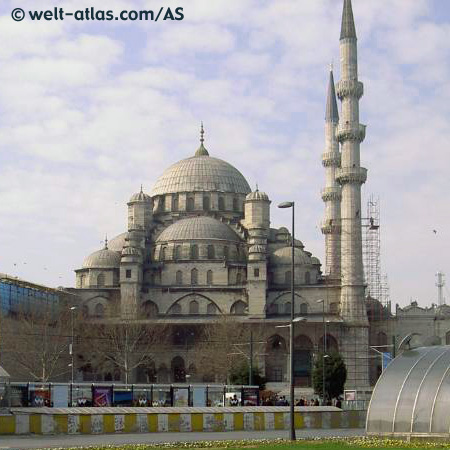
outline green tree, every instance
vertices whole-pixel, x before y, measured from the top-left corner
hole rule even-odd
[[[235,385],[248,385],[249,379],[249,366],[248,361],[242,360],[232,367],[230,371],[230,382]],[[253,366],[252,375],[253,381],[253,385],[258,385],[262,390],[264,387],[266,379],[261,375],[260,369],[256,366]]]
[[[325,364],[325,398],[331,399],[339,397],[343,393],[347,375],[346,367],[342,356],[336,352],[328,352],[327,357],[323,358],[323,353],[319,354],[315,361],[313,371],[313,385],[315,393],[323,397],[323,364]]]

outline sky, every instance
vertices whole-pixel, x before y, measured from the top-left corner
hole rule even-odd
[[[178,160],[192,156],[198,146],[200,120],[205,123],[206,145],[211,155],[225,160],[240,170],[251,186],[267,192],[272,202],[272,227],[290,226],[289,212],[275,208],[280,201],[296,201],[296,235],[312,253],[324,261],[324,240],[320,230],[324,207],[319,194],[325,183],[323,166],[325,101],[330,62],[334,62],[335,80],[339,80],[339,37],[342,0],[88,0],[40,0],[38,7],[35,0],[0,1],[0,272],[50,286],[74,286],[75,273],[87,255],[101,248],[106,233],[111,238],[126,230],[127,200],[143,186],[148,193],[163,170]],[[367,136],[361,147],[361,164],[368,169],[368,181],[363,187],[363,211],[370,194],[381,200],[381,272],[388,275],[392,304],[407,305],[412,299],[425,306],[437,301],[436,271],[450,275],[450,215],[449,210],[450,170],[450,6],[447,0],[353,0],[359,50],[359,77],[366,89],[360,104],[361,123],[367,124]],[[88,8],[118,11],[183,7],[183,21],[78,21],[68,18],[63,21],[12,21],[11,11],[20,5],[25,11],[63,6],[65,12]],[[444,294],[450,304],[450,291],[446,286]]]

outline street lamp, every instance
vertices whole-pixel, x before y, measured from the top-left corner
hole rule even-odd
[[[290,364],[290,440],[294,441],[296,438],[295,434],[294,411],[294,335],[294,315],[295,311],[294,304],[295,297],[294,288],[294,283],[295,279],[294,275],[295,261],[295,256],[294,252],[295,248],[294,236],[295,228],[295,202],[283,202],[278,205],[278,208],[292,208],[292,231],[291,229],[292,242],[291,277],[291,306],[290,329],[290,342],[289,346]]]
[[[69,347],[69,353],[71,357],[71,382],[73,385],[74,379],[74,354],[73,350],[74,340],[74,311],[78,308],[74,306],[72,306],[71,308],[70,306],[71,316],[71,343]]]

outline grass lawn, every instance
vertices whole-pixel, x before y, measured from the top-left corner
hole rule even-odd
[[[439,442],[429,443],[418,441],[409,443],[395,440],[386,440],[366,438],[353,438],[343,439],[325,439],[314,441],[299,440],[294,443],[292,443],[281,440],[269,441],[232,441],[196,442],[157,444],[145,444],[118,446],[86,447],[91,450],[158,450],[173,449],[221,450],[225,449],[244,450],[250,449],[255,450],[359,450],[371,448],[384,449],[414,449],[445,448],[450,449],[450,442],[446,443]]]

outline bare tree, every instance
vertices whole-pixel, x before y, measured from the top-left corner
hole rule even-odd
[[[235,366],[242,365],[245,360],[248,364],[252,351],[256,354],[256,348],[260,344],[262,337],[262,331],[259,326],[240,321],[236,318],[228,316],[222,316],[214,322],[205,326],[199,343],[196,350],[197,358],[197,364],[200,374],[207,378],[214,379],[214,381],[229,384],[231,375]],[[253,340],[255,346],[252,350],[250,341]]]
[[[94,366],[98,369],[106,366],[117,368],[124,376],[125,383],[129,382],[133,371],[141,366],[150,366],[155,360],[156,353],[160,351],[165,342],[167,326],[156,321],[142,320],[131,315],[126,318],[115,317],[96,321],[85,325],[85,329],[81,336],[80,352],[84,355],[85,362]]]
[[[36,381],[45,382],[57,379],[69,374],[69,342],[70,338],[67,326],[70,320],[70,311],[62,305],[44,301],[37,307],[22,311],[2,317],[0,329],[1,339],[1,350],[4,367],[16,378],[22,377]]]

